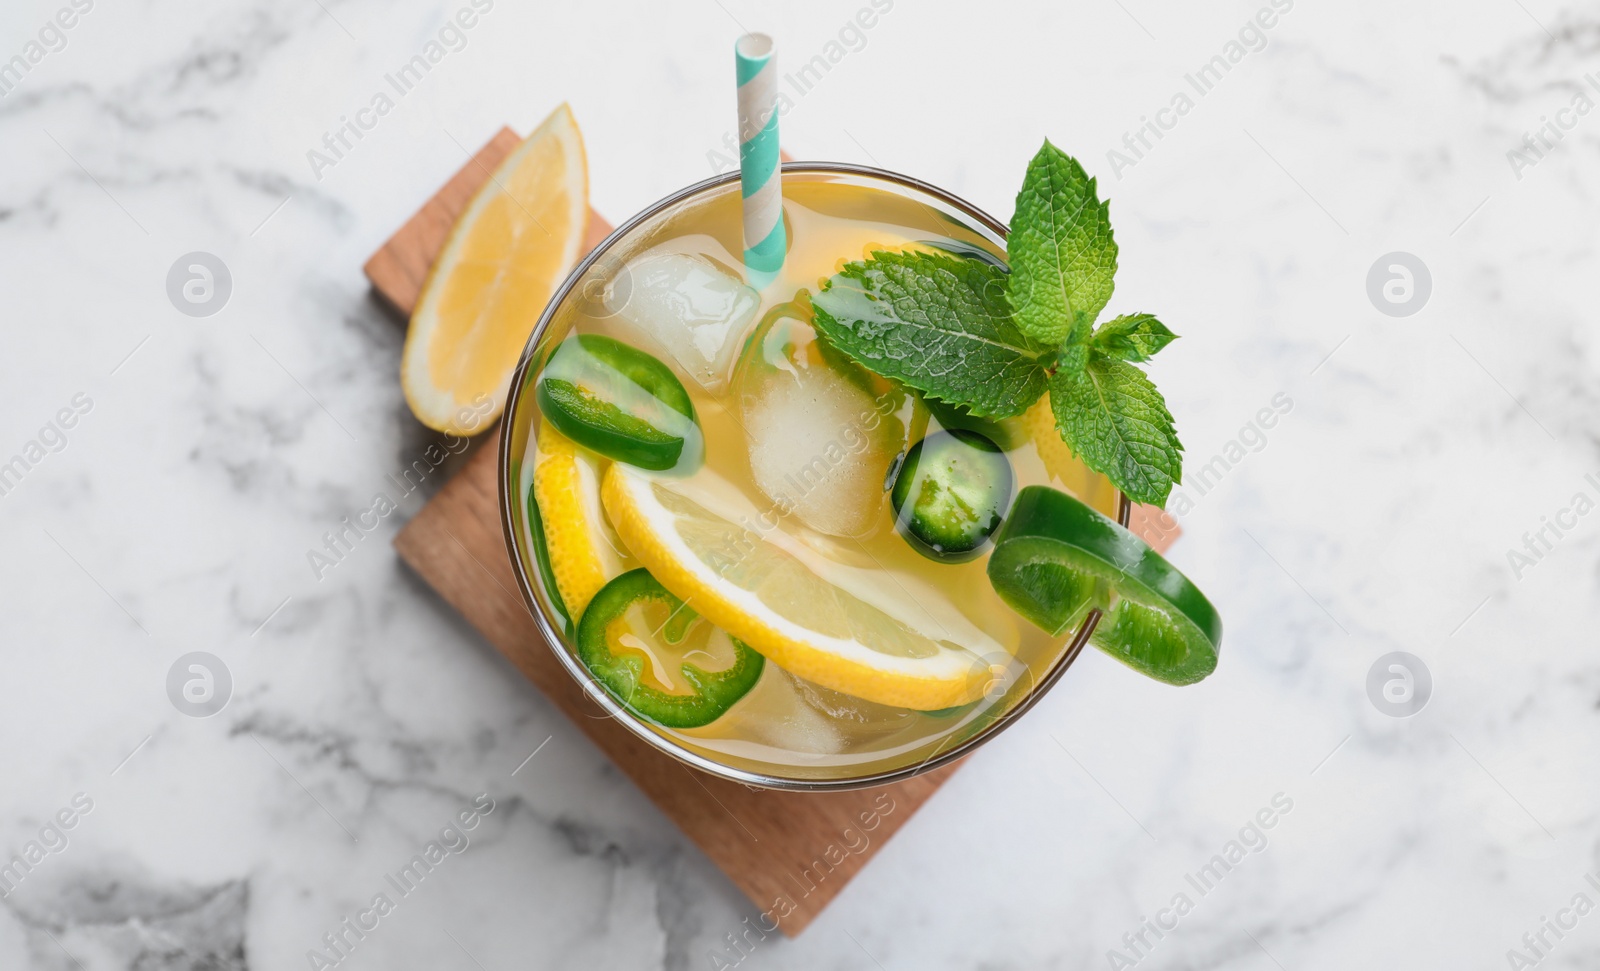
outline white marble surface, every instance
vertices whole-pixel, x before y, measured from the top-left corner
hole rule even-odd
[[[1301,0],[1120,179],[1105,152],[1175,95],[1267,0],[955,4],[897,0],[784,120],[784,141],[797,156],[872,162],[933,180],[1006,217],[1024,160],[1047,135],[1102,175],[1123,252],[1114,311],[1155,310],[1184,336],[1155,366],[1190,451],[1190,476],[1280,392],[1293,409],[1187,513],[1175,558],[1218,602],[1228,625],[1221,670],[1201,687],[1168,690],[1092,654],[1022,724],[972,760],[799,940],[763,942],[739,963],[750,968],[1094,968],[1186,889],[1196,905],[1138,966],[1195,969],[1492,968],[1570,902],[1600,865],[1600,667],[1593,658],[1600,516],[1582,516],[1520,580],[1506,557],[1599,474],[1596,233],[1598,113],[1585,116],[1537,166],[1513,165],[1506,155],[1600,70],[1600,11],[1560,0],[1472,0],[1448,8]],[[388,542],[419,494],[319,581],[305,554],[432,441],[407,413],[395,381],[402,332],[369,301],[359,264],[499,124],[527,129],[566,98],[587,134],[595,206],[615,220],[703,175],[734,118],[728,47],[742,26],[775,32],[791,68],[826,46],[868,1],[493,5],[467,38],[319,181],[305,154],[424,45],[467,0],[98,1],[0,102],[1,458],[19,452],[80,391],[93,406],[0,503],[0,849],[17,853],[81,792],[93,806],[0,906],[0,969],[293,969],[481,792],[495,806],[455,854],[339,965],[356,968],[698,968],[753,909],[586,741],[397,562]],[[166,669],[191,650],[220,655],[236,682],[228,708],[206,720],[181,715],[166,698]],[[217,253],[232,271],[231,302],[209,319],[177,314],[163,289],[168,266],[193,249]],[[1424,658],[1435,680],[1431,704],[1409,720],[1378,713],[1364,687],[1373,660],[1397,649]],[[1365,275],[1379,254],[1414,252],[1432,269],[1433,297],[1415,317],[1385,317],[1367,299]],[[1293,802],[1257,851],[1203,897],[1186,881],[1280,793]],[[67,0],[12,0],[0,8],[0,59],[18,53]],[[1600,964],[1600,916],[1541,947],[1540,969]]]

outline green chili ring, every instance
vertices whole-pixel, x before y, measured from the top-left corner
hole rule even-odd
[[[536,398],[541,412],[558,431],[580,445],[606,457],[642,468],[660,471],[675,468],[686,455],[692,461],[698,460],[699,432],[690,395],[670,368],[652,355],[610,337],[588,334],[565,340],[556,349],[536,385]]]
[[[734,663],[724,671],[708,672],[685,661],[678,671],[694,692],[687,694],[668,693],[643,683],[641,658],[614,654],[607,638],[607,627],[638,601],[654,601],[668,607],[674,620],[687,608],[681,600],[669,592],[647,570],[640,568],[614,577],[589,602],[578,625],[577,648],[579,658],[609,695],[638,717],[667,728],[695,728],[714,722],[754,687],[762,673],[766,658],[730,635],[736,654]]]

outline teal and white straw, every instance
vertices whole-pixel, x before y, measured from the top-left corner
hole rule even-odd
[[[771,281],[785,261],[786,235],[782,206],[778,113],[776,109],[777,77],[774,41],[765,34],[754,33],[741,36],[735,46],[738,92],[741,180],[743,204],[744,261],[751,280],[758,288]]]

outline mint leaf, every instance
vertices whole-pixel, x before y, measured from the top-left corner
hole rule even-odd
[[[1088,342],[1074,342],[1070,341],[1060,348],[1057,358],[1057,368],[1076,373],[1084,371],[1094,350]]]
[[[1011,271],[1005,292],[1020,329],[1040,341],[1058,346],[1072,337],[1081,340],[1111,297],[1118,250],[1110,226],[1107,203],[1098,201],[1095,184],[1079,163],[1047,141],[1029,164],[1022,189],[1018,194],[1007,247]]]
[[[1182,448],[1163,398],[1142,370],[1098,350],[1090,356],[1082,371],[1059,367],[1050,380],[1050,401],[1061,436],[1087,466],[1102,473],[1134,501],[1163,507],[1172,487],[1181,480]]]
[[[1012,320],[1004,295],[1005,270],[982,261],[938,254],[874,252],[869,260],[849,263],[812,298],[815,325],[828,342],[874,373],[899,381],[931,397],[966,407],[979,418],[1003,418],[1022,414],[1046,389],[1045,356],[1054,349],[1027,336]]]
[[[1152,315],[1141,313],[1121,316],[1098,327],[1092,335],[1091,344],[1096,348],[1114,357],[1131,362],[1141,362],[1147,360],[1178,337]]]

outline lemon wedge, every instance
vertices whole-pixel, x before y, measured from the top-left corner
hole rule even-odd
[[[600,495],[601,472],[599,459],[579,448],[547,422],[540,423],[532,485],[544,530],[552,574],[563,601],[576,620],[590,601],[610,579],[626,571],[624,560],[604,516]]]
[[[825,557],[779,529],[755,530],[758,514],[736,489],[702,475],[685,478],[663,476],[615,463],[606,471],[601,490],[606,512],[627,549],[666,588],[702,616],[799,678],[873,702],[919,710],[936,710],[964,704],[981,697],[1011,661],[1011,653],[977,627],[932,588],[882,569],[850,566]]]
[[[589,207],[586,160],[582,137],[568,105],[561,105],[505,159],[471,201],[453,229],[422,290],[408,329],[401,369],[401,383],[410,408],[422,423],[439,431],[467,435],[485,431],[503,410],[510,377],[532,330],[553,293],[578,259],[587,228]]]

